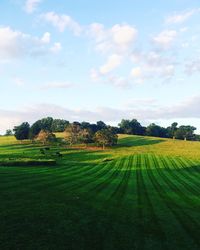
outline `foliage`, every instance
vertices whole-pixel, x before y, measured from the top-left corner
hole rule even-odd
[[[95,141],[97,144],[102,146],[104,150],[105,146],[112,146],[117,144],[117,140],[118,138],[117,134],[113,133],[110,129],[103,129],[101,130],[100,130],[95,133],[95,138],[94,136]]]
[[[21,125],[17,126],[15,126],[13,130],[14,132],[14,136],[15,136],[17,140],[25,140],[29,138],[30,128],[30,126],[28,122],[23,122]]]
[[[12,130],[11,129],[7,129],[5,135],[5,136],[9,136],[13,135]]]
[[[48,143],[52,143],[56,141],[56,137],[55,134],[54,134],[51,132],[43,130],[41,130],[38,135],[37,138],[37,140],[42,142],[44,144]]]
[[[150,136],[159,137],[167,137],[167,129],[164,128],[159,126],[160,125],[157,125],[153,123],[149,125],[146,129],[146,135]]]
[[[193,140],[194,138],[194,132],[196,129],[195,127],[191,126],[187,125],[189,126],[181,126],[176,130],[175,135],[176,138],[179,139],[189,140]]]
[[[127,134],[144,135],[145,131],[145,128],[141,126],[141,125],[136,119],[128,120],[122,119],[121,123],[119,123],[120,132],[126,134]]]
[[[80,142],[85,144],[88,145],[86,144],[91,143],[93,142],[93,138],[94,134],[93,133],[90,129],[84,128],[85,129],[81,129],[79,133],[79,140]]]
[[[69,121],[61,119],[54,119],[52,123],[51,128],[52,132],[64,132],[65,128],[69,125]]]
[[[65,130],[65,138],[67,142],[69,142],[70,145],[77,144],[79,142],[81,129],[80,123],[76,122],[73,123],[68,125]]]

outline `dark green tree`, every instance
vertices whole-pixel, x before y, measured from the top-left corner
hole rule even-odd
[[[54,119],[52,123],[52,127],[51,128],[52,132],[64,132],[65,128],[69,125],[69,121],[61,119]]]
[[[147,136],[162,137],[167,137],[167,129],[153,123],[151,124],[148,126],[147,126],[146,130],[146,134]]]
[[[183,125],[181,126],[177,129],[175,133],[175,137],[178,139],[185,140],[194,140],[195,138],[194,132],[196,129],[195,127],[188,125],[184,126],[186,125]]]
[[[15,136],[17,140],[24,140],[29,139],[30,127],[29,123],[27,122],[23,122],[21,125],[17,126],[15,126],[13,130],[14,132],[14,136]]]
[[[128,134],[140,135],[144,135],[145,131],[145,128],[141,126],[141,124],[135,119],[130,120],[122,119],[121,123],[119,123],[119,128],[120,126],[121,133]]]

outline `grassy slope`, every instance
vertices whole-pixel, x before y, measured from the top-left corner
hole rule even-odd
[[[0,249],[200,249],[200,243],[200,211],[200,142],[194,142],[176,141],[157,138],[130,136],[121,136],[118,146],[113,149],[95,152],[79,150],[69,150],[63,149],[64,156],[56,167],[22,167],[0,168]],[[25,157],[37,159],[42,157],[38,148],[25,144],[19,144],[11,137],[0,137],[0,159],[10,156],[18,158]],[[102,161],[106,158],[114,160],[111,161]]]

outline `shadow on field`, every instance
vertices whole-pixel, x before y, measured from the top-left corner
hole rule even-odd
[[[82,162],[87,161],[91,161],[100,160],[111,156],[108,154],[101,154],[100,152],[96,151],[88,151],[84,150],[76,152],[78,151],[75,149],[70,149],[68,153],[68,149],[63,155],[65,160],[76,161],[80,161]]]
[[[145,137],[127,137],[119,139],[119,141],[117,147],[127,147],[138,146],[151,145],[161,143],[165,141],[166,140],[157,139],[153,139]]]

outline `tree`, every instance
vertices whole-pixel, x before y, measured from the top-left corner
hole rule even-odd
[[[69,121],[61,119],[54,119],[52,123],[52,124],[51,128],[52,132],[64,132],[65,128],[69,125]]]
[[[97,144],[102,146],[104,151],[105,147],[106,146],[112,146],[117,144],[118,137],[117,134],[112,133],[112,131],[108,129],[104,129],[97,131],[95,134],[95,141]]]
[[[41,120],[39,120],[34,123],[33,124],[30,129],[30,139],[32,139],[33,140],[36,136],[37,138],[37,136],[42,129]]]
[[[14,132],[14,136],[15,136],[17,140],[22,140],[29,139],[30,127],[30,126],[28,122],[23,122],[21,125],[17,126],[15,126],[13,130]]]
[[[5,135],[5,136],[9,136],[13,135],[12,130],[11,129],[7,129]]]
[[[196,129],[195,127],[188,125],[187,126],[183,125],[181,126],[176,130],[175,135],[177,139],[188,140],[194,140],[195,138],[194,132]]]
[[[103,121],[99,121],[95,124],[97,124],[97,130],[100,130],[108,128],[107,127],[107,126]]]
[[[52,130],[53,118],[51,117],[47,117],[40,120],[41,125],[41,129],[47,131],[52,132]]]
[[[65,132],[65,136],[66,142],[67,140],[70,144],[71,145],[78,143],[81,129],[80,124],[81,123],[75,122],[74,122],[70,124],[66,127]]]
[[[37,140],[42,142],[44,144],[48,143],[52,143],[56,141],[56,137],[55,134],[54,134],[51,132],[43,130],[41,130],[38,135],[37,138]]]
[[[146,134],[147,136],[162,137],[167,137],[167,129],[159,126],[160,125],[157,125],[153,123],[151,124],[148,126],[147,126],[146,130]]]
[[[178,128],[178,126],[177,128],[178,124],[179,123],[175,122],[173,123],[172,123],[170,127],[167,127],[167,137],[171,138],[175,138],[175,134]]]
[[[33,124],[30,129],[30,139],[32,139],[36,138],[38,134],[39,134],[41,130],[52,132],[52,130],[53,118],[49,117],[45,118],[43,118],[39,120],[38,120],[34,123]]]
[[[92,143],[93,141],[93,136],[94,136],[93,132],[89,129],[85,128],[86,129],[81,129],[79,133],[79,138],[80,142],[86,144],[86,147],[88,143]]]
[[[122,133],[126,134],[143,135],[144,135],[145,131],[145,128],[141,126],[141,125],[136,119],[128,120],[122,119],[121,123],[119,123],[119,126]]]

